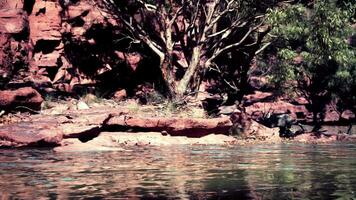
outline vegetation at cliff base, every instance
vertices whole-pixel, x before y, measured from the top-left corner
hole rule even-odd
[[[310,102],[310,108],[313,113],[314,123],[318,124],[323,120],[325,111],[326,105],[332,101],[336,101],[341,111],[346,108],[351,109],[355,112],[355,99],[356,89],[355,80],[356,52],[355,47],[350,44],[349,38],[356,32],[351,26],[355,21],[355,9],[356,3],[352,1],[343,1],[327,0],[323,1],[312,1],[288,4],[268,12],[268,23],[272,25],[272,30],[269,35],[269,40],[273,42],[264,53],[262,62],[269,62],[268,75],[272,83],[278,86],[282,93],[296,92],[298,96],[303,96]]]

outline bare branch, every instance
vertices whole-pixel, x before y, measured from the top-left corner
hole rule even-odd
[[[265,44],[259,49],[255,52],[255,55],[258,55],[260,53],[269,46],[271,45],[271,42],[269,42]]]
[[[142,4],[145,9],[152,12],[156,12],[157,10],[157,6],[147,3],[141,0],[138,0],[138,2]]]
[[[232,84],[225,79],[224,78],[224,82],[232,89],[236,91],[240,91],[239,90],[235,83]]]
[[[175,13],[171,20],[169,21],[168,26],[172,26],[172,25],[176,20],[178,16],[182,13],[183,9],[185,6],[184,4],[183,6],[179,7],[179,8]]]
[[[197,5],[195,8],[196,8],[194,12],[192,20],[191,20],[189,25],[186,30],[187,33],[191,31],[195,25],[199,14],[199,8],[201,7],[200,2],[200,0],[198,0]]]
[[[222,30],[215,33],[213,33],[207,36],[207,38],[217,37],[218,36],[222,34],[223,34],[222,38],[226,38],[229,34],[230,35],[233,29],[238,28],[244,27],[247,23],[248,22],[244,22],[240,23],[242,22],[238,20],[236,20],[232,25]]]
[[[233,48],[240,46],[248,37],[248,36],[255,30],[251,28],[244,36],[239,42],[228,45],[221,49],[218,49],[213,55],[210,59],[210,60],[214,60],[217,57],[224,52],[225,52]]]
[[[133,20],[128,21],[119,14],[118,14],[116,15],[115,15],[134,36],[142,41],[148,45],[161,59],[162,60],[164,56],[164,53],[162,48],[156,42],[152,40],[149,36],[144,30],[141,26],[136,23],[134,25]],[[121,11],[116,5],[114,1],[115,0],[104,0],[104,4],[105,3],[113,9],[115,9],[119,12],[117,13],[121,13]],[[145,6],[152,7],[149,4]],[[143,3],[142,1],[139,2]]]
[[[226,14],[234,10],[231,10],[231,6],[233,5],[234,1],[235,0],[230,0],[227,5],[225,9],[216,16],[213,21],[211,21],[214,13],[218,4],[215,4],[213,9],[212,12],[212,16],[211,14],[210,19],[207,20],[207,24],[208,24],[207,30],[209,30],[213,28],[213,27],[221,18],[222,17]],[[214,1],[217,3],[220,1]]]

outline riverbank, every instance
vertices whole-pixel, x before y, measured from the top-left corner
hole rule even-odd
[[[167,105],[139,105],[133,102],[128,102],[121,104],[108,100],[102,102],[88,105],[80,101],[73,103],[74,107],[65,102],[53,103],[37,114],[13,114],[2,116],[2,122],[0,126],[0,147],[4,148],[23,147],[51,147],[58,151],[111,151],[122,150],[124,146],[152,146],[183,145],[239,145],[274,144],[296,142],[316,144],[341,141],[356,142],[356,137],[351,135],[332,133],[327,133],[319,135],[312,133],[306,133],[291,139],[283,139],[279,137],[279,128],[269,128],[251,119],[244,135],[231,135],[231,130],[234,125],[228,116],[211,118],[204,115],[204,110],[194,107],[184,110],[169,110]]]

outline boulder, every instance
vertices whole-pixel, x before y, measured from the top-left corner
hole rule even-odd
[[[169,134],[175,136],[201,137],[212,133],[219,134],[228,134],[229,130],[232,125],[232,123],[228,117],[215,118],[211,119],[193,118],[180,118],[174,117],[170,118],[150,117],[144,117],[125,115],[121,115],[119,116],[113,116],[109,118],[105,124],[107,126],[121,127],[125,129],[141,130],[148,131],[165,131]]]
[[[0,8],[3,9],[20,9],[24,7],[24,3],[23,1],[25,0],[3,0],[1,1],[0,2]]]
[[[80,100],[77,104],[77,109],[80,110],[86,110],[91,108],[85,103],[86,102],[81,101]]]
[[[310,132],[311,133],[307,133],[296,136],[293,140],[297,142],[305,143],[310,144],[311,144],[330,143],[339,140],[337,135],[336,134],[330,135],[322,135],[324,134],[318,135],[314,133]]]
[[[40,67],[47,67],[45,68],[52,67],[57,67],[59,62],[59,60],[61,57],[61,51],[54,51],[50,53],[39,53],[35,54],[34,58],[33,58],[35,62],[35,66]]]
[[[62,134],[61,130],[57,129],[55,121],[45,121],[33,123],[30,121],[26,122],[21,122],[14,124],[9,124],[0,126],[0,147],[15,147],[34,146],[38,146],[42,147],[47,146],[58,146],[62,138]]]
[[[123,100],[127,97],[127,93],[125,89],[121,89],[121,90],[116,91],[113,96],[114,99],[119,101]]]
[[[233,124],[230,130],[230,134],[246,139],[260,139],[258,140],[274,139],[278,138],[278,128],[270,128],[263,125],[251,119],[252,118],[245,113],[237,112],[231,115],[230,118]]]
[[[5,2],[6,5],[1,6],[1,2],[0,5],[1,9],[0,10],[0,67],[1,65],[0,74],[0,79],[8,79],[12,71],[11,67],[15,60],[22,60],[24,56],[19,52],[25,51],[26,45],[24,41],[20,41],[25,39],[26,34],[22,34],[27,32],[28,28],[28,18],[26,12],[19,8],[15,8],[9,0]],[[15,2],[17,1],[10,1]]]
[[[253,104],[257,102],[264,102],[269,100],[273,100],[273,93],[269,92],[266,92],[256,91],[252,94],[246,95],[243,99],[244,105],[249,105]]]
[[[60,13],[62,9],[58,3],[59,2],[49,1],[36,0],[34,5],[32,14],[29,17],[29,21],[31,29],[30,30],[30,37],[35,46],[39,40],[61,40],[62,37],[60,32],[61,28],[61,20]]]
[[[27,108],[33,110],[40,110],[43,99],[41,95],[34,89],[30,87],[24,87],[26,88],[22,88],[15,90],[8,90],[0,91],[0,109],[7,110],[12,110],[18,108],[16,107]]]
[[[29,17],[30,31],[30,38],[29,38],[34,49],[33,50],[34,55],[33,56],[34,61],[31,64],[31,68],[42,67],[58,67],[61,55],[63,51],[63,45],[61,42],[62,38],[61,29],[62,28],[61,24],[62,22],[60,14],[62,10],[58,2],[59,1],[48,1],[36,0],[33,9],[32,13]]]
[[[289,113],[293,119],[297,120],[299,119],[303,119],[307,118],[310,114],[305,105],[294,105],[290,103],[282,101],[278,101],[274,102],[259,102],[246,107],[246,112],[251,115],[254,119],[260,119],[264,117],[267,113],[281,114],[285,114]]]
[[[1,9],[0,12],[0,34],[17,34],[22,32],[27,29],[28,26],[27,15],[22,9]]]
[[[350,120],[355,119],[355,113],[353,113],[353,112],[349,110],[346,110],[342,113],[341,118],[345,120]]]

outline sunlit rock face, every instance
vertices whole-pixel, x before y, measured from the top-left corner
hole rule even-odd
[[[60,13],[62,9],[59,4],[55,1],[45,1],[37,0],[34,5],[32,11],[31,15],[29,16],[30,28],[30,42],[33,47],[33,61],[30,66],[34,69],[39,68],[58,67],[57,61],[60,57],[63,50],[63,44],[60,43],[62,38],[60,30],[61,30],[61,20]]]
[[[17,0],[9,1],[0,1],[0,78],[5,80],[0,82],[17,84],[16,88],[21,85],[33,85],[43,91],[52,91],[78,94],[80,90],[90,89],[92,91],[100,87],[110,88],[110,96],[125,88],[130,96],[135,93],[134,89],[144,80],[150,82],[159,79],[159,69],[155,68],[159,62],[154,59],[148,58],[138,53],[142,47],[138,44],[133,46],[126,41],[118,45],[115,41],[122,41],[123,35],[123,27],[119,20],[107,10],[101,7],[101,1],[79,0]]]
[[[103,58],[105,57],[111,57],[119,59],[113,52],[109,55],[98,55],[98,46],[105,46],[102,41],[97,41],[101,38],[105,38],[112,43],[111,37],[108,37],[118,24],[108,13],[100,9],[98,5],[91,3],[87,0],[80,1],[72,0],[12,0],[12,1],[0,1],[0,63],[1,67],[0,72],[1,77],[10,77],[10,72],[19,73],[13,68],[21,68],[24,79],[18,78],[17,82],[28,82],[43,83],[59,90],[70,92],[76,84],[90,84],[95,83],[96,75],[112,70],[112,64]],[[13,66],[14,60],[19,60],[16,56],[21,57],[24,61],[18,64],[21,67]]]
[[[26,54],[27,50],[27,46],[28,28],[29,30],[28,21],[28,16],[25,10],[23,10],[23,5],[22,1],[1,1],[0,4],[0,79],[8,79],[13,70],[13,66],[19,63],[26,60],[26,55],[22,55],[21,53]]]
[[[21,9],[12,9],[2,8],[0,14],[0,32],[4,34],[18,34],[25,30],[27,27],[27,16],[23,10]]]
[[[35,122],[28,120],[24,120],[18,123],[14,124],[4,124],[0,126],[0,148],[13,147],[22,147],[26,146],[39,147],[49,147],[58,146],[62,140],[63,134],[61,130],[57,128],[58,124],[57,121],[49,118],[46,118],[42,116],[39,120]]]
[[[25,87],[15,90],[8,90],[0,91],[0,109],[8,110],[12,110],[17,108],[15,107],[23,106],[30,109],[38,110],[41,108],[41,104],[43,100],[42,96],[34,89],[30,87]]]

